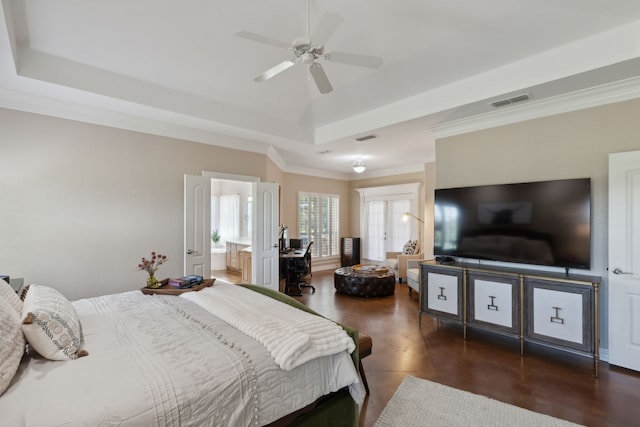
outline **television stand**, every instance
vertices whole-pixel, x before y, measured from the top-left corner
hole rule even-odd
[[[448,265],[425,260],[421,265],[419,322],[424,314],[462,324],[465,341],[468,328],[474,328],[518,339],[520,346],[520,354],[524,357],[525,343],[537,344],[593,358],[594,376],[598,378],[599,348],[599,287],[601,278],[596,276],[574,275],[558,273],[510,268],[504,268],[461,263]]]

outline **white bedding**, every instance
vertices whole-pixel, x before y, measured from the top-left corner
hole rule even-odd
[[[198,304],[209,312],[262,343],[270,352],[279,367],[285,370],[290,370],[312,359],[345,351],[352,353],[355,349],[355,343],[339,325],[327,319],[307,312],[303,312],[292,306],[280,304],[273,304],[273,299],[245,288],[226,283],[222,283],[213,287],[206,288],[199,292],[191,292],[180,295]]]
[[[36,357],[25,357],[12,383],[0,399],[0,426],[79,426],[83,425],[158,426],[243,426],[268,424],[314,401],[320,396],[359,382],[358,375],[347,352],[314,359],[288,371],[281,370],[265,346],[186,299],[173,296],[145,295],[138,291],[74,301],[84,332],[84,347],[90,356],[68,361],[52,361]]]

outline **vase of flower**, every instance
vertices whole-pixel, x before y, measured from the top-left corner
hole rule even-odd
[[[155,252],[151,252],[151,259],[142,258],[140,264],[138,264],[138,269],[143,270],[147,272],[149,276],[147,280],[147,288],[157,288],[161,285],[155,274],[161,265],[168,260],[167,256]]]
[[[147,282],[147,287],[150,288],[158,288],[159,286],[159,282],[157,278],[154,274],[152,274],[148,277]]]

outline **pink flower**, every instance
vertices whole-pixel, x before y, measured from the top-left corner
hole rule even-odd
[[[138,264],[138,269],[146,271],[152,277],[162,264],[168,260],[168,257],[159,253],[151,252],[151,259],[147,259],[143,257],[140,264]]]

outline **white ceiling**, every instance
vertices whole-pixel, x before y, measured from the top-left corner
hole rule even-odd
[[[258,74],[293,56],[291,52],[234,36],[243,29],[289,43],[306,32],[307,8],[306,0],[92,0],[2,0],[3,14],[0,25],[0,106],[266,153],[286,171],[351,179],[350,162],[361,156],[368,167],[364,177],[422,170],[425,162],[435,160],[434,137],[640,96],[640,0],[484,0],[311,0],[309,17],[312,31],[326,11],[340,14],[345,21],[326,42],[325,49],[383,57],[382,68],[370,69],[319,60],[335,90],[321,96],[302,62],[262,84],[252,81]],[[527,92],[532,100],[495,110],[489,102]],[[360,143],[354,138],[373,133],[379,138]]]

